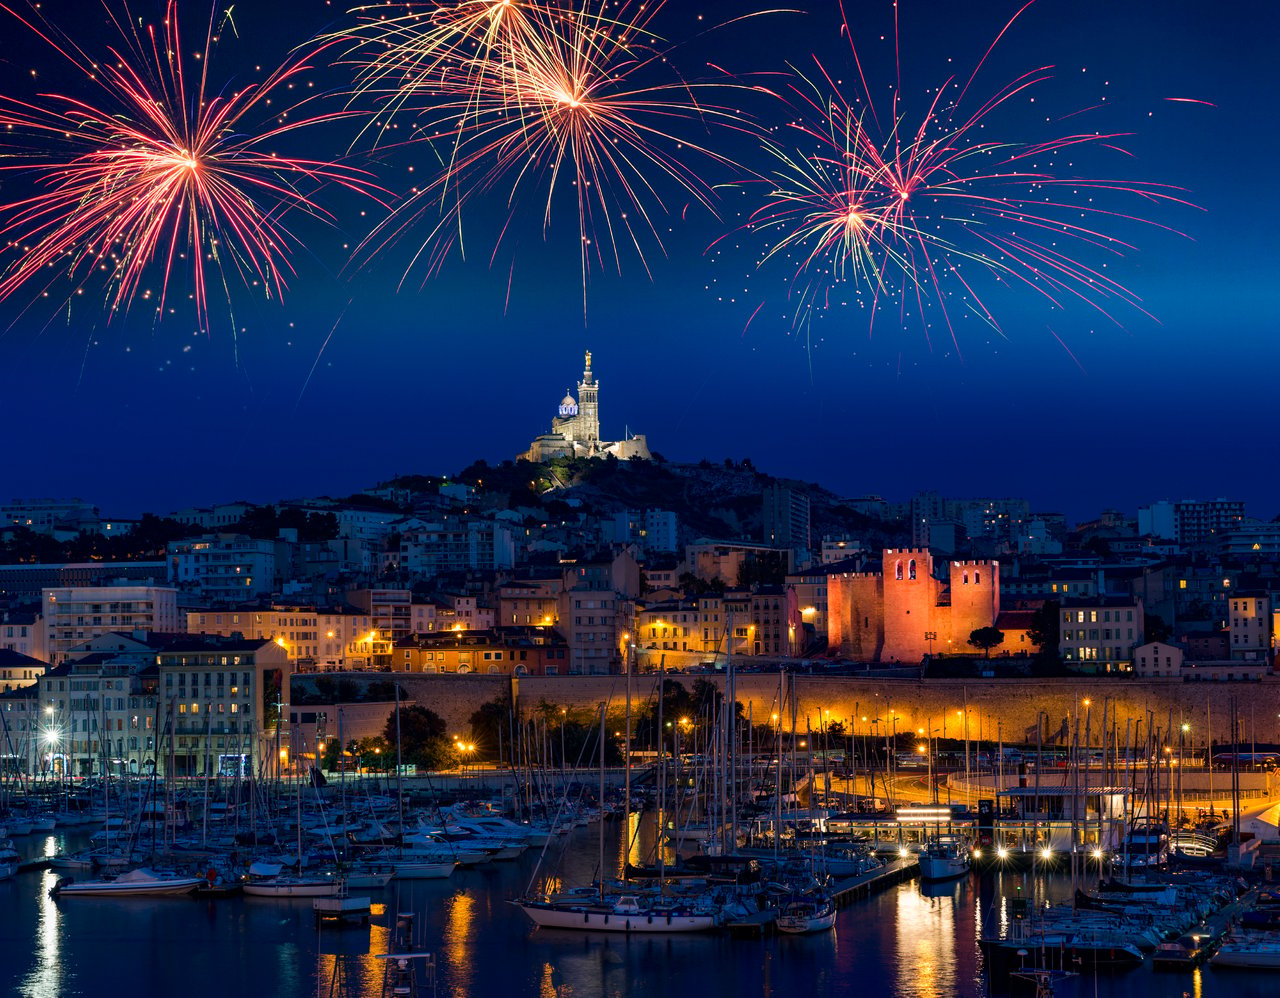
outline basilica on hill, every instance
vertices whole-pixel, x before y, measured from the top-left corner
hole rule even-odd
[[[583,376],[577,387],[577,399],[568,391],[560,404],[557,416],[553,418],[550,432],[539,435],[519,458],[541,464],[555,458],[600,458],[612,456],[620,460],[635,458],[650,460],[651,456],[645,437],[641,435],[629,435],[622,441],[603,441],[600,436],[599,401],[599,384],[593,376],[591,365],[591,352],[586,351]]]

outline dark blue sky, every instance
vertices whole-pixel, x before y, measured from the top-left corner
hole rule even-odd
[[[1196,0],[1041,0],[1008,32],[981,78],[992,89],[1024,70],[1054,64],[1055,76],[1031,104],[1010,105],[991,120],[1013,138],[1041,138],[1044,119],[1107,100],[1077,127],[1126,133],[1131,158],[1099,152],[1081,171],[1184,186],[1203,211],[1159,206],[1142,211],[1188,237],[1145,226],[1117,225],[1138,247],[1107,267],[1160,322],[1121,307],[1118,327],[1083,305],[1049,313],[1038,296],[989,290],[1006,336],[962,317],[954,321],[960,356],[945,335],[881,314],[870,334],[864,309],[834,308],[816,316],[809,339],[794,334],[776,273],[753,275],[754,251],[732,235],[718,255],[706,247],[739,224],[743,194],[726,195],[721,222],[664,188],[675,215],[660,224],[667,252],[646,251],[652,278],[630,257],[621,274],[592,275],[585,321],[573,223],[563,215],[544,245],[536,212],[524,207],[492,268],[490,230],[504,207],[477,208],[468,259],[451,259],[438,277],[397,288],[406,258],[395,251],[353,274],[342,273],[342,243],[357,240],[370,220],[343,201],[343,233],[302,226],[308,249],[284,306],[232,289],[240,335],[236,358],[225,319],[204,336],[182,315],[155,328],[137,318],[105,322],[87,294],[68,317],[13,320],[27,302],[19,294],[1,305],[0,402],[10,444],[0,466],[0,496],[81,494],[118,516],[214,501],[350,492],[396,473],[457,471],[472,460],[510,458],[548,426],[559,398],[580,373],[583,348],[594,351],[606,435],[644,431],[654,449],[673,460],[750,456],[763,470],[822,483],[840,492],[903,498],[924,487],[953,495],[1018,495],[1077,519],[1166,497],[1238,497],[1256,517],[1276,516],[1272,386],[1277,366],[1275,132],[1270,120],[1280,16],[1267,4],[1228,5]],[[736,71],[782,71],[816,53],[842,74],[838,8],[829,0],[815,0],[808,14],[778,15],[724,31],[674,53],[689,76],[709,60]],[[903,90],[911,95],[968,70],[1017,4],[902,1]],[[242,39],[220,49],[214,74],[285,56],[286,47],[341,19],[340,11],[317,0],[293,0],[272,24],[262,12],[236,7]],[[890,4],[869,0],[849,13],[873,86],[892,83]],[[44,57],[6,28],[2,50],[9,86]],[[672,3],[654,25],[674,39],[694,33],[693,7]],[[408,154],[386,160],[382,181],[394,189],[420,160]],[[724,1],[700,5],[705,25],[750,7]],[[93,25],[95,6],[83,1],[58,5]],[[183,1],[193,35],[207,6]],[[340,88],[345,71],[332,67],[316,78]],[[735,157],[752,155],[744,139],[728,139]],[[1170,102],[1168,97],[1197,98],[1217,107]]]

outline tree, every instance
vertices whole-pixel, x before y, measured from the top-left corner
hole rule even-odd
[[[1029,639],[1035,643],[1042,657],[1056,657],[1060,638],[1060,603],[1055,600],[1048,600],[1034,613],[1028,632]]]
[[[993,625],[976,629],[969,634],[968,644],[983,651],[985,656],[989,657],[992,649],[1003,643],[1005,634]]]
[[[497,758],[497,751],[500,744],[507,743],[509,750],[510,731],[511,701],[509,696],[505,695],[484,703],[470,715],[471,737],[480,755]]]
[[[391,748],[386,739],[381,736],[372,736],[350,741],[348,747],[358,765],[362,767],[377,770],[385,768],[392,760],[392,754]]]
[[[1172,633],[1172,629],[1160,615],[1152,613],[1146,613],[1144,619],[1145,640],[1149,642],[1157,642],[1164,643],[1170,640]]]
[[[778,585],[784,583],[787,570],[787,560],[784,552],[776,551],[760,553],[743,561],[739,570],[737,582],[739,587],[749,588],[755,585]]]
[[[400,738],[400,748],[399,755],[401,762],[428,769],[440,769],[452,761],[452,747],[447,737],[447,725],[443,718],[428,708],[418,705],[400,708],[398,725],[395,711],[389,715],[384,731],[384,737],[394,752],[396,745],[397,727]]]

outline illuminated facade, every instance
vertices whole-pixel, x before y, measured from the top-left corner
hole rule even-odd
[[[396,672],[455,674],[549,675],[566,674],[569,670],[569,650],[565,641],[553,629],[521,626],[412,635],[396,643]]]
[[[71,649],[93,638],[115,631],[155,631],[172,633],[181,631],[181,619],[177,605],[177,590],[170,588],[147,586],[100,586],[44,589],[42,599],[42,621],[50,664],[56,664],[66,659]]]
[[[273,641],[279,646],[297,669],[329,670],[364,667],[371,664],[377,637],[370,614],[353,608],[322,608],[276,604],[269,608],[247,607],[187,612],[187,632],[192,633]]]
[[[159,707],[171,731],[172,744],[167,746],[167,766],[162,761],[162,771],[177,776],[213,775],[246,776],[262,771],[263,762],[274,757],[277,699],[288,687],[292,667],[285,651],[277,642],[252,639],[226,639],[201,635],[171,644],[156,655]]]
[[[589,350],[585,355],[585,366],[582,379],[577,386],[577,399],[568,391],[558,407],[557,416],[553,418],[551,431],[536,438],[521,458],[538,464],[555,458],[588,458],[612,456],[621,460],[636,458],[648,460],[651,456],[644,435],[631,435],[621,441],[605,441],[601,439],[599,411],[599,384],[593,376]]]
[[[1141,599],[1130,597],[1093,597],[1080,599],[1066,599],[1061,602],[1059,653],[1063,660],[1076,669],[1102,672],[1129,671],[1132,667],[1133,649],[1145,643],[1144,630],[1144,607]]]
[[[859,661],[919,662],[928,654],[973,654],[968,638],[974,630],[994,625],[1000,611],[999,563],[994,561],[949,561],[947,583],[935,578],[932,555],[927,548],[884,549],[881,572],[852,572],[831,574],[828,580],[828,648]]]

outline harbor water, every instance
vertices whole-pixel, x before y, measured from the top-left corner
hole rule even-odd
[[[536,929],[509,899],[524,892],[537,872],[553,867],[566,884],[587,884],[595,875],[599,852],[594,829],[578,829],[557,858],[531,850],[518,860],[457,871],[447,880],[409,882],[367,892],[375,904],[370,926],[316,926],[310,899],[218,898],[49,898],[56,872],[25,872],[0,883],[0,993],[33,998],[181,995],[185,998],[343,996],[375,998],[381,994],[386,953],[395,912],[415,912],[420,946],[437,957],[437,993],[448,998],[693,995],[776,996],[896,996],[900,998],[976,998],[990,993],[978,944],[984,927],[997,928],[1011,898],[1037,887],[1064,898],[1070,888],[1063,877],[1033,883],[1027,874],[972,875],[936,888],[905,882],[841,909],[834,931],[811,936],[734,937],[724,934],[634,937]],[[1274,974],[1201,968],[1192,973],[1156,973],[1148,965],[1121,975],[1084,973],[1057,986],[1062,998],[1173,998],[1215,996],[1273,998],[1280,983]],[[30,858],[80,843],[54,834],[19,838],[16,846]],[[610,861],[622,859],[620,832],[610,825]]]

